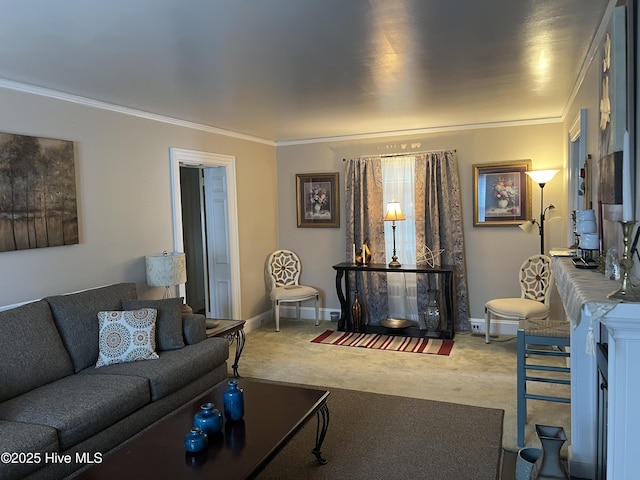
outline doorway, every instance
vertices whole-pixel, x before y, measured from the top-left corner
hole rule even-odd
[[[175,251],[185,251],[187,259],[187,284],[179,287],[181,296],[199,313],[203,313],[209,318],[222,318],[237,319],[241,316],[238,233],[235,170],[235,157],[190,150],[171,148],[171,169]]]
[[[568,211],[572,212],[576,210],[587,209],[592,207],[588,205],[589,199],[585,199],[588,193],[586,190],[585,181],[590,180],[585,178],[585,169],[587,160],[586,143],[586,129],[587,109],[581,109],[578,115],[569,129],[569,143],[568,194]],[[567,222],[568,228],[567,235],[568,245],[577,248],[574,227],[574,221]]]

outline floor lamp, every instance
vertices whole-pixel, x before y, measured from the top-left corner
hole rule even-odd
[[[526,232],[530,232],[535,224],[538,224],[540,239],[540,254],[545,255],[544,240],[544,225],[545,219],[552,220],[550,219],[559,218],[555,210],[555,206],[551,204],[545,208],[544,205],[544,187],[556,174],[560,170],[555,169],[551,170],[540,170],[528,171],[524,172],[535,182],[541,187],[540,206],[540,217],[539,221],[535,220],[529,220],[519,227]]]

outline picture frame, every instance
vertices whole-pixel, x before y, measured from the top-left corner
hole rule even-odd
[[[502,226],[519,225],[532,218],[531,195],[531,179],[524,173],[531,169],[531,159],[523,160],[477,164],[473,164],[473,190],[474,226]]]
[[[71,245],[80,244],[79,234],[74,147],[73,141],[67,140],[0,132],[0,169],[2,173],[0,177],[0,252]]]
[[[318,173],[296,174],[297,221],[297,228],[336,228],[340,227],[339,202],[339,175],[336,171],[327,173]]]

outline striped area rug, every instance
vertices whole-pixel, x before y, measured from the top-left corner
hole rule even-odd
[[[328,344],[346,346],[387,350],[439,355],[449,355],[455,342],[447,339],[419,338],[394,335],[389,335],[370,333],[361,333],[327,330],[323,333],[310,341],[313,343]]]

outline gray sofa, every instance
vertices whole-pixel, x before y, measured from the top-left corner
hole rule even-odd
[[[0,313],[0,452],[9,452],[13,456],[0,460],[0,478],[4,480],[21,478],[48,479],[64,478],[93,460],[97,461],[109,451],[151,424],[227,378],[228,341],[222,338],[206,338],[204,316],[184,313],[181,299],[153,300],[137,300],[135,284],[122,283],[72,294],[49,297]],[[155,334],[157,359],[114,364],[95,368],[100,351],[98,311],[136,310],[143,307],[154,308],[157,313]],[[52,453],[72,455],[70,463],[55,463]]]

